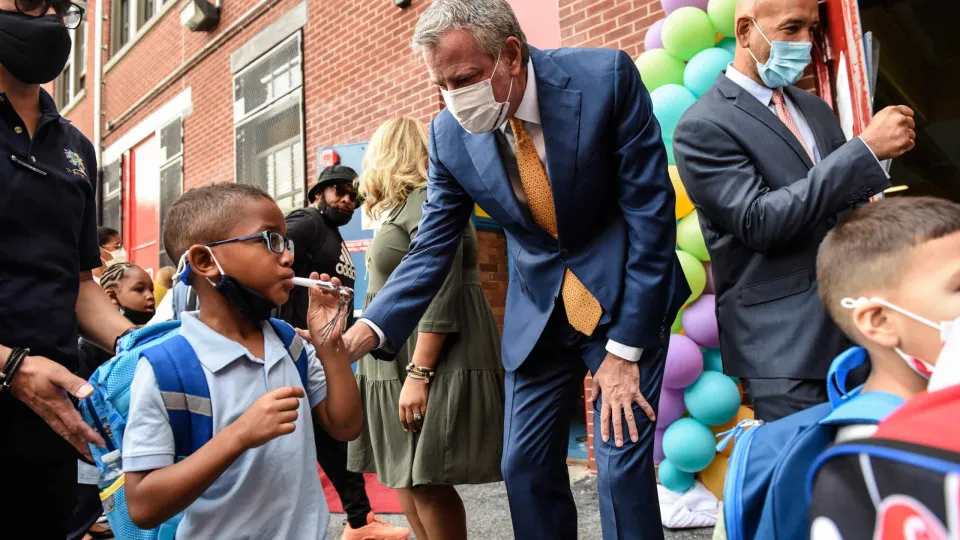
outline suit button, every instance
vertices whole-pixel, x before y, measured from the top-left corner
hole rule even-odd
[[[569,251],[566,249],[561,249],[559,253],[559,254],[561,258],[565,258],[569,256]]]

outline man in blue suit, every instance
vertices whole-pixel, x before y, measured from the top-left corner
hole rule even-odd
[[[604,539],[663,539],[653,465],[655,418],[671,322],[690,293],[675,254],[675,200],[667,172],[666,155],[649,96],[630,57],[621,51],[581,49],[540,51],[528,46],[508,0],[435,0],[419,20],[412,42],[425,61],[431,79],[441,90],[448,107],[431,123],[429,187],[419,234],[406,257],[345,339],[354,358],[370,351],[385,357],[404,343],[446,277],[475,202],[504,228],[512,262],[505,315],[502,358],[506,369],[506,418],[502,468],[507,486],[516,539],[576,539],[577,521],[565,463],[570,421],[587,368],[593,373],[599,497]]]

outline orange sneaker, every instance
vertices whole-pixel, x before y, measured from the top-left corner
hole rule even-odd
[[[405,528],[392,526],[381,520],[371,511],[367,517],[367,525],[357,529],[353,529],[349,523],[346,524],[341,540],[407,540],[411,534],[411,531]]]

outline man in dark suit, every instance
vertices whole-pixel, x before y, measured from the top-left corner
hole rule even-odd
[[[542,51],[529,47],[507,0],[435,0],[419,20],[412,44],[422,54],[432,81],[442,90],[447,107],[431,124],[428,196],[418,234],[410,252],[344,340],[354,356],[379,348],[384,355],[403,344],[448,274],[461,234],[477,203],[504,228],[512,261],[504,326],[502,358],[506,369],[506,417],[502,468],[506,481],[516,537],[524,540],[577,538],[577,520],[565,463],[569,423],[587,368],[594,374],[596,441],[601,514],[605,539],[662,539],[652,458],[655,418],[667,346],[668,328],[689,291],[675,254],[674,196],[668,177],[665,151],[649,97],[629,56],[616,50],[567,49]]]
[[[809,63],[812,32],[818,23],[817,0],[740,0],[736,16],[737,48],[734,61],[712,88],[684,114],[674,134],[674,149],[681,178],[700,215],[700,224],[710,252],[715,281],[723,363],[727,373],[742,378],[759,419],[773,420],[826,400],[825,379],[831,360],[851,344],[831,321],[818,298],[815,268],[817,249],[839,213],[862,203],[891,185],[881,161],[897,157],[913,147],[915,136],[911,109],[900,106],[887,108],[877,114],[862,135],[847,141],[830,107],[816,96],[792,86]]]

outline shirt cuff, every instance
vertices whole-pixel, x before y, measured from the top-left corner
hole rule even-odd
[[[874,152],[869,146],[860,136],[856,137],[861,140],[871,154],[875,159],[880,167],[883,171],[887,179],[890,179],[890,176],[888,172],[887,168],[879,159]]]
[[[170,454],[154,454],[156,455],[133,456],[123,456],[123,472],[137,472],[157,470],[173,465],[175,461],[174,455]]]
[[[629,346],[622,344],[611,339],[607,341],[606,351],[619,357],[631,362],[638,362],[642,355],[644,349]]]
[[[378,342],[377,349],[381,348],[385,342],[385,334],[376,324],[369,320],[362,317],[359,321],[365,324],[373,330],[378,337]]]

